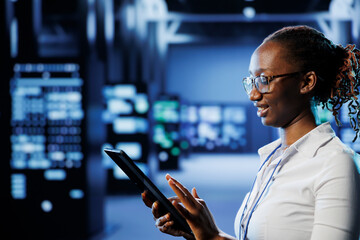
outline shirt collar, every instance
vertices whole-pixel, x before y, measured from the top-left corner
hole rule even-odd
[[[305,156],[310,158],[314,156],[319,148],[330,140],[336,136],[329,122],[327,122],[318,126],[314,129],[299,139],[293,144],[289,147],[288,152],[292,152],[291,149],[295,150],[301,153]],[[266,158],[275,148],[281,144],[281,139],[278,139],[263,147],[258,150],[259,155],[262,163]]]

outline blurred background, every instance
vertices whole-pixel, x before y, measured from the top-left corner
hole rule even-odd
[[[137,189],[126,176],[102,151],[106,147],[124,149],[168,197],[173,195],[164,177],[168,172],[189,188],[196,187],[200,196],[205,199],[220,228],[234,236],[233,224],[236,213],[246,193],[250,188],[258,167],[257,149],[278,138],[277,130],[262,126],[255,109],[245,93],[241,81],[248,73],[248,65],[251,54],[267,35],[284,26],[293,25],[309,25],[321,31],[336,44],[360,44],[360,0],[315,0],[293,1],[270,0],[104,0],[3,0],[1,4],[1,79],[0,84],[1,162],[1,196],[7,201],[3,206],[5,224],[2,228],[9,232],[10,239],[131,239],[175,239],[161,233],[155,228],[151,211],[145,207]],[[346,111],[341,112],[342,127],[335,126],[331,113],[318,108],[318,123],[330,121],[339,137],[356,151],[360,152],[360,141],[352,142],[354,135],[349,126]]]

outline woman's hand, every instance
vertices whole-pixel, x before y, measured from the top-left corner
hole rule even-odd
[[[186,220],[195,236],[196,237],[176,228],[172,219],[170,213],[164,213],[158,201],[152,201],[147,191],[142,192],[142,198],[146,206],[152,209],[152,214],[153,212],[156,227],[163,232],[175,236],[182,236],[189,240],[195,240],[193,239],[202,240],[225,239],[235,239],[225,234],[218,229],[211,213],[203,200],[199,197],[195,188],[192,189],[192,193],[190,193],[188,189],[168,174],[165,176],[170,186],[177,196],[168,198]]]
[[[168,174],[167,173],[166,178],[170,186],[177,196],[177,198],[172,199],[172,202],[175,207],[183,216],[187,221],[193,232],[197,240],[208,240],[217,238],[219,236],[220,232],[216,225],[212,215],[205,203],[204,200],[200,199],[195,188],[192,189],[192,193],[190,193],[188,189]]]
[[[190,240],[194,240],[195,239],[193,235],[187,233],[179,229],[174,226],[174,222],[171,218],[170,212],[165,214],[158,201],[153,202],[150,197],[147,191],[142,192],[142,198],[146,206],[147,206],[152,209],[152,213],[154,217],[156,227],[162,232],[168,234],[175,236],[182,236],[186,239]],[[167,199],[172,202],[176,200],[178,201],[178,197],[171,197]]]

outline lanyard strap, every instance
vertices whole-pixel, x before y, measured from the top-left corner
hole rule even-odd
[[[256,201],[255,204],[250,213],[249,216],[246,226],[244,230],[244,235],[243,240],[247,239],[246,238],[248,227],[251,217],[260,200],[262,196],[269,184],[277,168],[282,160],[281,158],[275,167],[266,185],[261,193],[259,197]],[[241,229],[243,219],[245,214],[245,210],[247,209],[248,203],[254,187],[255,183],[257,179],[257,175],[256,175],[249,194],[245,205],[243,211],[240,221],[240,233],[242,232]],[[260,172],[263,167],[275,153],[281,146],[281,144],[273,150],[262,164],[259,169],[258,172]]]

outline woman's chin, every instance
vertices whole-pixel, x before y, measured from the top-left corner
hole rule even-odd
[[[278,127],[276,123],[267,117],[263,117],[262,116],[261,121],[264,126],[274,127]]]

